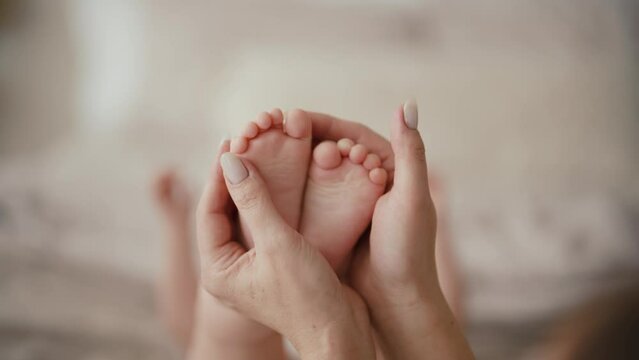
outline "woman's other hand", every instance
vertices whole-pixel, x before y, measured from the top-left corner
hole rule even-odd
[[[220,158],[211,174],[198,207],[197,222],[198,240],[201,259],[201,279],[203,288],[214,297],[243,314],[279,332],[290,340],[304,358],[329,358],[334,359],[375,358],[366,306],[355,292],[341,283],[327,261],[296,231],[287,225],[275,208],[263,181],[253,166],[230,153],[225,153]],[[255,242],[255,247],[247,250],[234,236],[236,232],[236,208],[246,221]]]
[[[386,359],[416,359],[429,357],[447,359],[468,359],[474,357],[443,295],[438,281],[435,257],[436,214],[429,188],[425,146],[417,128],[418,122],[417,103],[409,101],[396,111],[392,124],[391,143],[362,125],[319,114],[312,114],[314,136],[332,139],[350,137],[382,154],[385,168],[394,175],[391,189],[378,200],[374,213],[369,238],[364,240],[356,250],[350,274],[350,279],[355,290],[362,295],[370,309],[371,320],[378,334],[377,341]]]

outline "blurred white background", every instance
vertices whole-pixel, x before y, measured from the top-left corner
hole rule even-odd
[[[633,1],[570,0],[566,1],[418,1],[255,1],[1,0],[0,13],[0,353],[4,359],[24,359],[49,351],[61,358],[164,358],[162,335],[153,321],[150,284],[158,269],[162,232],[150,199],[150,180],[157,170],[173,164],[191,181],[193,193],[198,193],[220,137],[234,133],[259,112],[276,107],[316,110],[363,122],[384,135],[395,106],[412,96],[420,103],[420,127],[427,140],[429,162],[446,189],[446,217],[451,226],[452,240],[465,279],[470,336],[480,359],[515,359],[538,339],[555,315],[591,294],[637,274],[639,267],[639,142],[637,60],[639,9]],[[75,352],[60,344],[74,344]]]

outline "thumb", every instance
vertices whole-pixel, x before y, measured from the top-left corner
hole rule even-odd
[[[270,234],[275,235],[281,233],[288,226],[279,213],[273,203],[266,185],[255,167],[246,160],[242,160],[234,154],[227,152],[221,156],[221,164],[227,187],[232,199],[235,204],[242,219],[246,224],[254,236],[255,247],[260,247],[260,240],[263,237],[258,234]],[[276,235],[275,238],[281,238]]]
[[[418,194],[422,194],[428,196],[429,192],[428,183],[428,174],[426,160],[425,146],[417,128],[418,122],[418,112],[415,100],[408,100],[402,107],[397,110],[392,126],[391,144],[395,155],[395,170],[394,187],[397,187],[399,191],[409,194],[414,197]]]

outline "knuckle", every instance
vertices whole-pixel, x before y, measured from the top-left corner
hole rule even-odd
[[[296,232],[284,232],[276,234],[272,234],[268,240],[263,242],[263,246],[262,246],[264,253],[267,257],[277,259],[278,262],[291,254],[295,254],[298,249],[299,243],[303,240],[302,235]]]
[[[272,258],[277,257],[277,253],[281,250],[281,246],[278,240],[274,238],[270,238],[263,242],[262,248],[264,255],[268,258]]]
[[[225,288],[223,280],[220,275],[221,274],[215,273],[206,273],[201,275],[202,283],[205,290],[210,294],[215,297],[224,298],[225,296],[225,292],[226,286]]]
[[[423,142],[420,138],[416,138],[409,142],[410,151],[412,156],[417,160],[421,161],[425,161],[426,159],[426,150],[425,146]]]
[[[270,239],[264,242],[264,246],[263,247],[266,254],[270,256],[276,256],[286,250],[291,240],[284,234],[271,234]]]
[[[405,155],[405,156],[409,156],[414,158],[425,159],[426,149],[424,143],[419,134],[414,132],[410,132],[402,135],[396,140],[402,145],[398,146]]]

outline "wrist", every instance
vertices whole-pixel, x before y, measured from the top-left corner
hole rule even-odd
[[[203,334],[206,341],[236,346],[252,346],[266,341],[270,341],[273,337],[281,338],[281,336],[275,331],[241,314],[222,303],[203,289],[200,289],[197,304],[196,332]]]
[[[443,316],[447,317],[452,314],[441,289],[438,283],[432,285],[426,284],[406,284],[391,288],[383,288],[379,289],[366,298],[370,311],[371,316],[376,323],[383,327],[385,325],[402,324],[403,327],[412,326],[426,326],[431,323],[436,322]]]
[[[333,359],[337,360],[346,359],[375,359],[375,351],[369,323],[364,330],[353,320],[349,321],[340,321],[326,326],[321,329],[316,329],[300,336],[291,341],[300,354],[301,358],[306,360],[317,359]]]
[[[388,276],[373,274],[372,278],[374,281],[364,282],[357,290],[363,297],[371,310],[379,310],[408,308],[419,305],[439,306],[443,298],[443,293],[436,275],[426,277],[420,274],[419,276],[408,276],[400,278],[388,278]]]
[[[377,340],[385,358],[393,359],[416,358],[426,353],[433,354],[434,358],[451,359],[472,359],[473,355],[464,336],[463,332],[442,293],[440,289],[433,289],[429,294],[411,297],[411,301],[389,301],[385,299],[377,302],[377,306],[371,306],[370,311],[373,325],[377,332]],[[415,336],[415,334],[422,334],[422,336]]]

